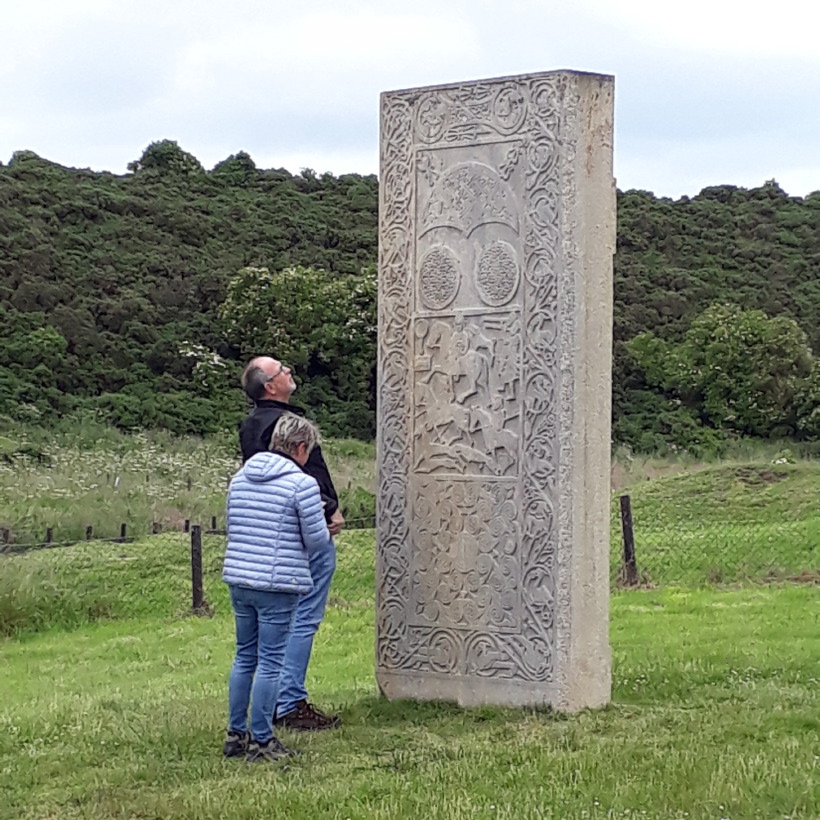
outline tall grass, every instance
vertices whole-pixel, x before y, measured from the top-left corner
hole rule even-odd
[[[190,537],[182,534],[164,534],[125,544],[92,542],[64,548],[58,547],[34,550],[17,555],[0,556],[0,636],[21,636],[50,629],[73,629],[99,620],[128,619],[149,617],[178,618],[188,613],[192,604],[190,550]],[[372,530],[350,530],[337,537],[338,568],[334,581],[331,602],[339,607],[371,602],[375,583],[375,538]],[[221,579],[225,537],[205,534],[202,543],[203,576],[205,596],[211,611],[229,609],[226,588]]]
[[[0,556],[0,636],[20,635],[52,628],[71,629],[102,619],[122,619],[149,616],[178,616],[184,614],[191,601],[189,538],[180,534],[159,536],[126,544],[92,542],[64,548],[37,549],[18,555]],[[208,555],[214,561],[220,558],[213,552]]]
[[[52,528],[54,541],[81,540],[90,524],[98,537],[115,537],[122,522],[134,533],[148,534],[156,524],[166,530],[181,530],[186,519],[203,524],[223,515],[227,484],[241,463],[235,433],[206,438],[174,437],[162,431],[124,434],[87,420],[76,424],[63,423],[51,432],[32,427],[0,428],[0,528],[9,531],[13,542],[42,541],[48,528]],[[328,440],[325,445],[326,457],[349,518],[372,517],[375,465],[374,446],[360,442]]]

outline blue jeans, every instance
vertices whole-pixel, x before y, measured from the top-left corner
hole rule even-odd
[[[229,584],[231,602],[234,611],[236,632],[236,654],[229,678],[229,730],[245,733],[248,728],[248,709],[250,704],[250,732],[254,740],[264,744],[272,737],[272,721],[279,690],[283,661],[299,598],[298,594],[261,591]]]
[[[292,629],[287,646],[280,682],[280,687],[276,710],[277,717],[282,717],[295,710],[299,701],[308,699],[305,681],[314,638],[324,615],[332,578],[336,567],[336,550],[334,542],[331,538],[325,547],[312,553],[310,559],[310,572],[315,587],[312,593],[300,596]]]

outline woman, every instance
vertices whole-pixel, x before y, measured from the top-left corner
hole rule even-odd
[[[273,735],[272,726],[282,664],[299,595],[313,591],[309,565],[310,551],[323,548],[330,538],[317,481],[301,470],[318,441],[318,431],[309,421],[290,413],[282,414],[274,429],[268,452],[259,453],[250,458],[230,482],[227,503],[228,540],[222,578],[229,586],[236,627],[236,654],[229,680],[229,724],[223,752],[226,757],[246,756],[249,761],[274,760],[295,754]]]

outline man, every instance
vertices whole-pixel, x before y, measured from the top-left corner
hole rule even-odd
[[[337,715],[327,715],[308,702],[305,684],[306,674],[315,635],[323,618],[336,561],[335,545],[332,538],[343,529],[344,519],[338,507],[338,497],[319,446],[315,446],[303,468],[306,473],[316,479],[324,505],[324,512],[330,536],[324,548],[311,552],[310,571],[314,587],[313,592],[300,597],[284,660],[276,710],[275,726],[300,731],[317,731],[337,727],[341,721]],[[254,402],[254,407],[242,424],[239,433],[243,462],[268,448],[274,426],[282,414],[288,412],[303,416],[305,411],[289,402],[296,388],[291,369],[272,357],[257,357],[250,361],[242,374],[242,385],[246,393]]]

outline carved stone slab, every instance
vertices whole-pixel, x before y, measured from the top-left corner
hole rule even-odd
[[[381,121],[377,618],[377,681],[388,698],[452,699],[462,704],[543,705],[569,711],[609,701],[608,582],[612,276],[615,224],[615,192],[612,174],[613,78],[561,70],[542,74],[382,94]]]

